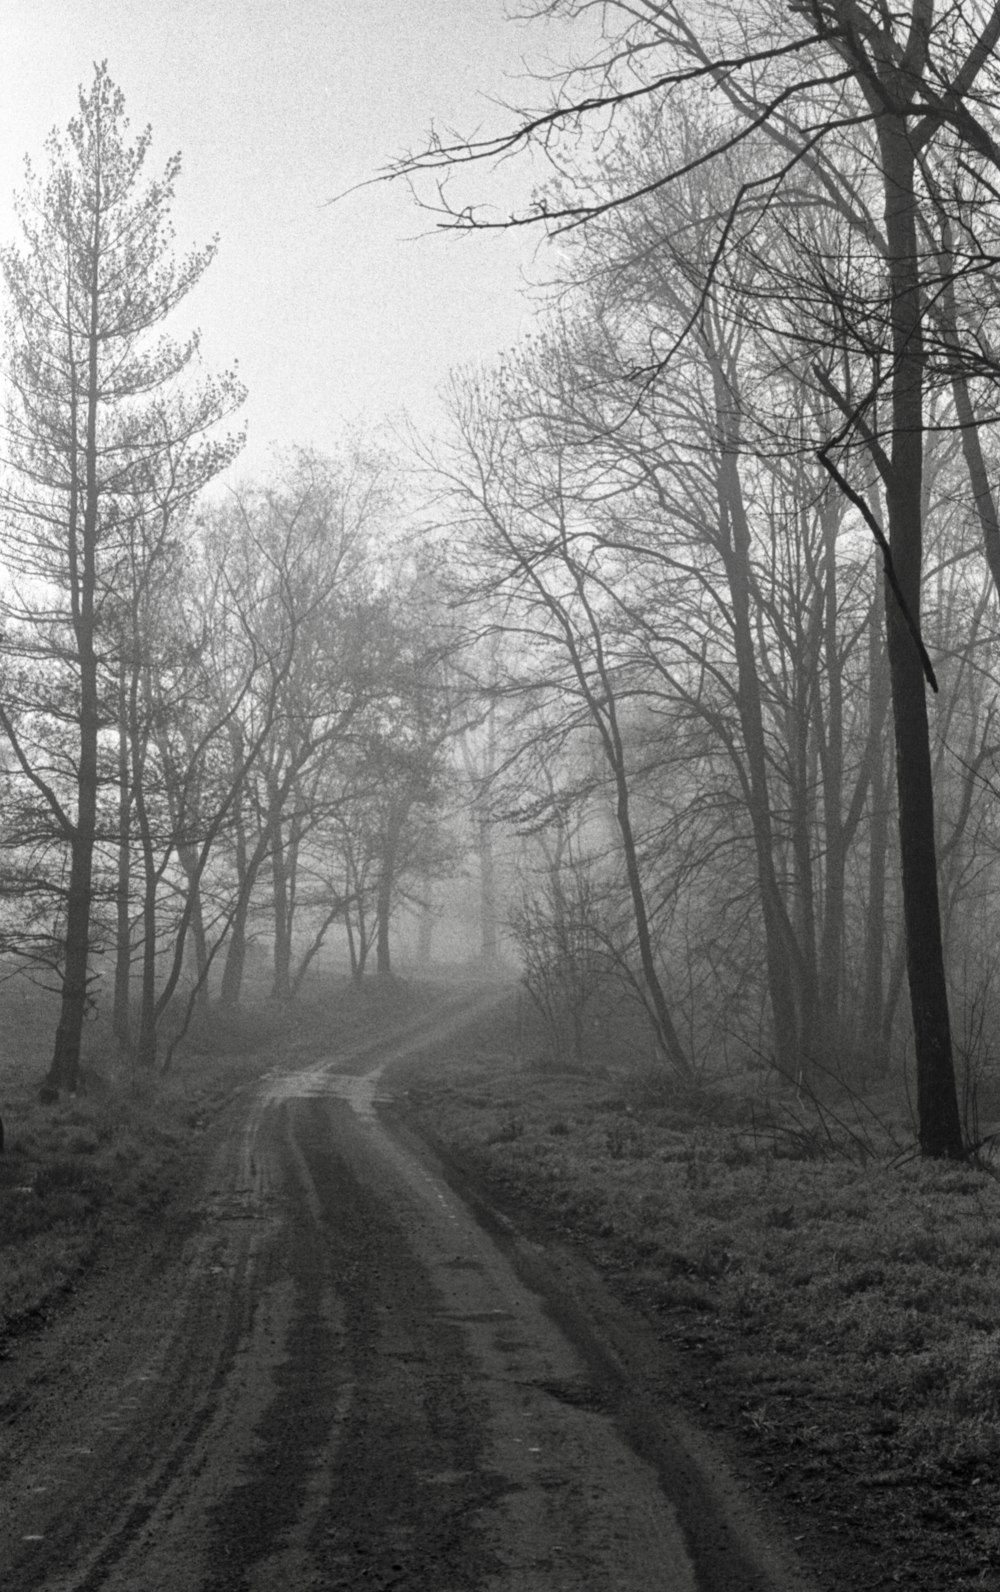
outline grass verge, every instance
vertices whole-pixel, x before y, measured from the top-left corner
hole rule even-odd
[[[188,1195],[204,1152],[211,1125],[233,1093],[254,1071],[254,1057],[237,1065],[228,1057],[202,1058],[196,1071],[186,1065],[170,1083],[87,1068],[84,1090],[47,1108],[37,1102],[38,1075],[27,1070],[5,1077],[3,1103],[7,1145],[0,1161],[0,1340],[44,1322],[100,1255],[130,1232],[145,1229],[152,1233]]]
[[[421,1130],[505,1207],[587,1252],[621,1295],[653,1319],[677,1375],[678,1393],[701,1424],[715,1427],[760,1487],[772,1492],[806,1553],[831,1587],[1000,1590],[1000,1184],[986,1171],[899,1158],[846,1155],[818,1118],[794,1131],[747,1133],[731,1098],[680,1100],[631,1080],[540,1073],[495,1050],[495,1040],[480,1051],[427,1060],[400,1077],[408,1112]]]
[[[129,1236],[154,1235],[173,1214],[180,1213],[199,1181],[215,1123],[233,1098],[271,1066],[291,1067],[366,1041],[434,1003],[435,990],[398,980],[372,981],[357,989],[348,979],[315,980],[308,998],[288,1006],[251,998],[242,1010],[213,1009],[195,1022],[168,1075],[137,1072],[119,1063],[106,1029],[97,1023],[89,1027],[80,1093],[47,1107],[39,1104],[38,1089],[46,1068],[57,1013],[54,999],[18,978],[0,982],[0,1111],[5,1127],[5,1147],[0,1159],[0,1354],[4,1339],[46,1322],[97,1259]]]

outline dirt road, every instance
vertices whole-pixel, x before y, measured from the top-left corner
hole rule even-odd
[[[468,996],[371,1049],[269,1077],[230,1123],[195,1220],[151,1251],[96,1277],[54,1329],[27,1340],[0,1370],[0,1584],[6,1592],[251,1592],[397,1588],[415,1592],[786,1592],[806,1587],[787,1553],[700,1439],[677,1422],[654,1344],[573,1259],[536,1246],[459,1198],[427,1150],[378,1105],[386,1069],[483,1010]]]

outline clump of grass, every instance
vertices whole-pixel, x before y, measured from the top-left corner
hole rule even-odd
[[[55,1302],[71,1288],[81,1273],[93,1259],[97,1249],[96,1235],[91,1228],[67,1229],[61,1227],[34,1233],[0,1251],[0,1273],[2,1277],[2,1307],[0,1311],[0,1336],[43,1321]]]
[[[8,1105],[8,1149],[0,1164],[0,1283],[6,1283],[12,1262],[9,1249],[41,1235],[50,1234],[50,1251],[63,1244],[68,1254],[76,1255],[81,1229],[95,1228],[106,1215],[141,1214],[147,1208],[150,1186],[159,1180],[169,1183],[176,1173],[183,1146],[183,1128],[168,1097],[155,1105],[137,1098],[127,1087],[105,1088],[94,1098],[68,1098],[49,1108],[41,1106],[26,1082]],[[5,1309],[8,1289],[0,1287]]]
[[[523,1135],[525,1129],[523,1120],[513,1112],[505,1115],[489,1133],[486,1140],[486,1144],[506,1144],[513,1143]]]
[[[50,1302],[64,1292],[122,1225],[145,1224],[162,1212],[165,1202],[183,1192],[186,1171],[199,1143],[195,1124],[203,1126],[232,1094],[234,1071],[246,1076],[246,1062],[190,1057],[170,1080],[120,1069],[110,1063],[104,1074],[97,1035],[88,1034],[90,1053],[78,1096],[62,1096],[54,1105],[41,1105],[37,1087],[47,1065],[40,1024],[37,1047],[3,1057],[4,1154],[0,1158],[0,1335],[43,1318]],[[13,997],[9,986],[0,986],[0,1016]]]

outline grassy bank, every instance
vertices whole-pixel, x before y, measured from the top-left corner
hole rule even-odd
[[[171,1213],[182,1209],[198,1179],[220,1112],[271,1065],[293,1066],[367,1039],[433,999],[433,993],[394,982],[354,989],[347,980],[315,982],[309,998],[287,1008],[251,998],[244,1009],[228,1013],[215,1008],[195,1025],[167,1075],[138,1072],[120,1059],[105,1025],[88,1026],[80,1091],[49,1106],[40,1105],[37,1091],[47,1069],[57,1014],[54,998],[17,978],[0,983],[0,1111],[5,1127],[5,1147],[0,1159],[0,1353],[4,1337],[46,1322],[98,1257],[113,1245],[148,1230],[151,1239]]]
[[[182,1112],[158,1103],[154,1109],[124,1090],[106,1087],[92,1097],[80,1097],[46,1110],[18,1090],[9,1091],[5,1103],[7,1150],[0,1164],[0,1337],[46,1315],[97,1255],[113,1224],[151,1222],[180,1186],[193,1139]]]
[[[88,1051],[79,1091],[51,1105],[40,1105],[38,1094],[52,1034],[35,1000],[22,1008],[15,1055],[7,1046],[0,1065],[0,1106],[5,1128],[5,1148],[0,1160],[0,1339],[46,1321],[106,1248],[146,1229],[151,1237],[173,1208],[182,1205],[196,1176],[212,1126],[224,1106],[260,1065],[256,1053],[239,1059],[228,1049],[184,1057],[170,1079],[138,1073],[115,1062],[112,1047],[97,1033],[88,1034]]]
[[[722,1092],[675,1100],[650,1080],[548,1074],[516,1062],[485,1035],[482,1049],[424,1063],[399,1080],[416,1123],[496,1198],[589,1254],[621,1293],[654,1320],[690,1411],[703,1425],[715,1425],[759,1484],[780,1500],[793,1531],[834,1587],[1000,1589],[1000,1185],[987,1170],[927,1163],[894,1149],[887,1134],[858,1118]]]

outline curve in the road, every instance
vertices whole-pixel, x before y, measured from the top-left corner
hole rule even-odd
[[[397,1588],[418,1592],[792,1592],[806,1584],[705,1452],[679,1442],[677,1423],[656,1414],[646,1363],[627,1361],[635,1342],[595,1280],[470,1208],[423,1145],[379,1117],[384,1068],[481,1015],[483,997],[467,994],[382,1041],[268,1079],[221,1149],[200,1225],[173,1264],[149,1267],[106,1338],[80,1330],[78,1406],[60,1411],[36,1377],[38,1424],[33,1448],[19,1427],[22,1463],[4,1503],[4,1592],[328,1592]]]

